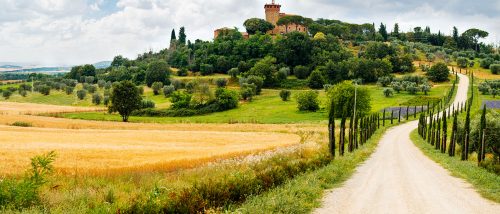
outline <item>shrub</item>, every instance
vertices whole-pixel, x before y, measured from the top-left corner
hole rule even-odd
[[[26,90],[19,90],[19,94],[23,97],[26,97],[27,95],[27,94]]]
[[[301,65],[294,67],[294,75],[299,79],[306,79],[308,78],[310,74],[310,70],[309,68],[305,66],[299,66]]]
[[[389,88],[385,88],[383,91],[384,96],[387,97],[391,97],[393,94],[393,90]]]
[[[482,82],[478,85],[478,89],[483,95],[487,95],[489,92],[491,88],[489,83],[487,82]]]
[[[390,85],[393,80],[393,77],[391,76],[385,76],[378,78],[378,85],[379,83],[382,87],[386,87]]]
[[[170,86],[164,86],[163,89],[163,93],[165,97],[169,97],[175,90],[175,87],[172,85],[168,85]]]
[[[247,77],[245,82],[249,84],[254,84],[256,87],[255,95],[260,95],[264,82],[263,78],[256,76],[251,75]]]
[[[155,103],[153,101],[149,100],[142,100],[141,103],[141,109],[154,108],[155,108]]]
[[[84,100],[87,94],[87,91],[84,89],[80,90],[79,91],[78,89],[77,94],[78,99],[83,100]]]
[[[297,98],[298,109],[301,111],[311,111],[315,112],[315,111],[319,110],[319,106],[318,93],[315,91],[305,91],[307,92],[302,92],[298,94],[297,93],[296,100]]]
[[[396,81],[395,81],[391,83],[391,85],[394,91],[397,91],[395,92],[400,93],[403,89],[403,87],[401,83]]]
[[[423,91],[426,96],[431,89],[431,86],[427,83],[426,83],[421,86],[422,93]]]
[[[104,96],[103,100],[103,104],[106,106],[108,106],[110,99],[110,97],[108,96]]]
[[[98,80],[97,83],[98,87],[102,89],[102,87],[103,89],[106,83],[104,80]]]
[[[32,90],[32,86],[24,83],[20,85],[19,88],[19,89],[27,91],[31,91]]]
[[[93,76],[86,76],[85,79],[85,83],[92,84],[94,83],[95,77]]]
[[[46,85],[41,85],[43,86],[40,86],[38,90],[41,94],[46,96],[50,94],[51,87],[50,89],[50,87]]]
[[[279,96],[280,94],[280,96],[283,102],[284,101],[288,101],[291,95],[291,91],[287,90],[281,90]]]
[[[6,100],[9,99],[12,94],[12,92],[8,90],[4,90],[2,93],[2,95]]]
[[[104,86],[105,89],[108,90],[112,88],[112,83],[109,81],[107,82],[106,83]]]
[[[230,90],[223,88],[218,88],[215,93],[215,100],[218,106],[218,111],[223,111],[236,108],[238,105],[238,94],[236,91]]]
[[[237,79],[237,78],[239,74],[240,73],[238,68],[233,68],[229,70],[228,73],[231,77],[231,78],[236,79]]]
[[[66,85],[65,89],[64,89],[66,94],[69,95],[73,94],[74,88],[75,87],[67,86]]]
[[[56,157],[55,152],[50,152],[44,155],[31,158],[31,169],[26,171],[25,175],[21,180],[9,179],[3,179],[0,183],[0,210],[6,209],[15,209],[20,211],[40,205],[41,201],[39,193],[41,188],[48,182],[48,178],[53,172],[53,163]]]
[[[160,93],[160,91],[163,87],[163,83],[161,82],[155,82],[152,84],[152,88],[154,95],[159,95]]]
[[[210,75],[214,73],[214,67],[212,65],[208,64],[203,64],[201,65],[200,66],[200,74],[204,76]]]
[[[415,83],[410,83],[406,88],[406,89],[409,93],[410,94],[415,95],[419,90],[419,89],[416,85]]]
[[[469,63],[468,64],[468,59],[464,57],[458,57],[456,61],[458,66],[461,68],[467,68],[467,67]]]
[[[217,87],[222,88],[227,86],[228,82],[228,80],[224,78],[218,78],[220,79],[216,79],[215,84],[216,82]]]
[[[319,89],[323,88],[325,82],[323,77],[320,71],[318,70],[314,70],[310,75],[308,79],[308,86],[313,89]]]
[[[278,72],[277,71],[276,77],[279,81],[286,80],[290,74],[290,68],[286,67],[281,68]]]
[[[171,94],[170,99],[172,103],[171,109],[175,109],[188,108],[191,100],[192,96],[191,94],[179,91],[175,91],[175,92]]]
[[[180,69],[179,69],[177,73],[177,75],[182,77],[183,76],[187,76],[188,74],[188,69],[184,67]]]
[[[179,90],[185,87],[184,81],[183,83],[182,81],[177,79],[173,79],[171,82],[171,85],[173,85],[175,89],[175,90]]]
[[[448,81],[449,79],[449,69],[445,63],[439,62],[432,66],[428,73],[427,74],[432,81],[437,82],[441,82]]]
[[[94,85],[89,85],[83,89],[87,90],[89,93],[95,93],[97,91],[97,87]]]
[[[256,93],[256,89],[257,91],[255,84],[253,84],[243,83],[240,90],[240,94],[243,100],[251,101],[253,97]]]
[[[480,66],[483,68],[487,69],[491,66],[490,65],[495,63],[494,59],[492,58],[484,58],[486,59],[481,59],[480,62]]]
[[[492,73],[493,74],[499,74],[500,72],[500,64],[492,64],[490,65],[490,69]]]
[[[102,96],[98,93],[94,93],[92,96],[92,103],[96,105],[100,105],[102,100]]]
[[[17,121],[11,124],[12,126],[23,127],[32,127],[33,125],[31,123],[19,121]]]
[[[188,82],[185,87],[187,92],[191,94],[194,93],[199,84],[200,83],[196,80],[191,80],[193,81]]]

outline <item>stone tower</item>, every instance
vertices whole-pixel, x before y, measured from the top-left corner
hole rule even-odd
[[[266,20],[267,21],[276,26],[277,26],[276,24],[280,18],[280,11],[281,5],[275,3],[275,0],[272,0],[272,3],[270,4],[266,4],[264,8],[265,8]],[[279,34],[279,28],[277,27],[271,31],[269,32],[272,34]]]

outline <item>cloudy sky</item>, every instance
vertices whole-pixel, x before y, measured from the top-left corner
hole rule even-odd
[[[140,53],[150,50],[156,51],[166,47],[169,42],[171,30],[185,25],[188,39],[212,39],[215,27],[234,26],[242,28],[241,24],[246,18],[259,17],[264,18],[263,4],[272,0],[98,0],[0,0],[0,62],[27,62],[48,65],[70,65],[110,60],[116,55],[120,54],[133,59]],[[389,30],[398,21],[402,30],[407,31],[416,26],[430,26],[433,32],[440,30],[447,34],[451,33],[452,26],[457,26],[460,32],[472,27],[483,29],[491,33],[486,42],[499,44],[500,38],[500,0],[364,0],[275,0],[283,5],[282,11],[314,18],[325,18],[357,23],[375,22],[377,26],[382,22],[387,23]]]

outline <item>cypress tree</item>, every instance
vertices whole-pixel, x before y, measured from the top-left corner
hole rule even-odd
[[[328,123],[329,131],[329,145],[330,153],[334,158],[335,156],[335,129],[334,110],[335,108],[333,100],[331,103],[331,107],[329,113],[329,125]]]
[[[399,115],[398,119],[398,123],[402,122],[401,121],[401,115],[402,107],[399,107],[399,112],[398,117]]]
[[[441,152],[444,153],[446,152],[447,142],[447,119],[446,114],[447,116],[447,112],[448,111],[444,110],[443,114],[443,118],[442,135],[442,146]]]
[[[384,109],[383,114],[383,125],[385,128],[385,121],[386,109]]]
[[[458,112],[454,112],[454,117],[453,121],[452,130],[451,139],[448,152],[450,157],[456,156],[455,155],[455,151],[456,143],[457,133],[458,119],[457,121],[458,116]]]
[[[414,113],[413,111],[414,119],[416,119],[417,110],[417,107],[415,104],[414,109]]]
[[[378,112],[376,116],[377,122],[377,129],[380,129],[380,116]]]
[[[479,148],[480,148],[478,152],[478,164],[484,160],[485,159],[485,155],[484,152],[485,148],[483,148],[483,141],[486,139],[483,139],[484,134],[486,127],[486,114],[487,108],[486,110],[486,105],[484,105],[481,117],[479,135],[480,138],[479,143]]]
[[[406,119],[408,122],[409,118],[409,113],[410,115],[409,110],[409,106],[407,106],[406,113]]]
[[[393,124],[394,110],[392,110],[391,113],[391,126]]]
[[[430,103],[428,100],[427,107],[427,114],[431,113],[430,112]]]
[[[354,126],[353,122],[354,118],[352,117],[355,115],[351,116],[349,126],[349,131],[348,138],[349,136],[348,143],[348,150],[349,152],[353,152],[354,151],[353,136],[353,124]]]
[[[468,160],[469,147],[470,133],[470,106],[467,107],[466,114],[466,118],[464,130],[465,130],[465,141],[463,145],[464,145],[463,151],[462,160]]]
[[[176,40],[176,36],[175,29],[172,29],[171,36],[171,41],[175,41]]]
[[[441,129],[440,131],[441,127],[441,118],[436,119],[438,120],[436,131],[436,136],[435,145],[437,150],[438,150],[442,149],[440,148],[441,146],[440,139]]]
[[[341,121],[341,129],[340,133],[341,132],[339,148],[340,150],[340,155],[343,156],[344,154],[345,148],[344,150],[345,146],[345,129],[346,118],[343,114]]]
[[[359,126],[359,118],[358,116],[354,122],[354,140],[355,148],[358,149],[358,142],[359,138],[358,140]]]

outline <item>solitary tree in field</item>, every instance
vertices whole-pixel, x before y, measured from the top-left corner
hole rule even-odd
[[[121,115],[123,122],[128,122],[129,117],[134,110],[140,109],[141,105],[142,98],[139,92],[136,87],[132,82],[128,81],[123,81],[113,85],[112,93],[110,99],[112,104],[108,108],[108,112],[117,112]]]

